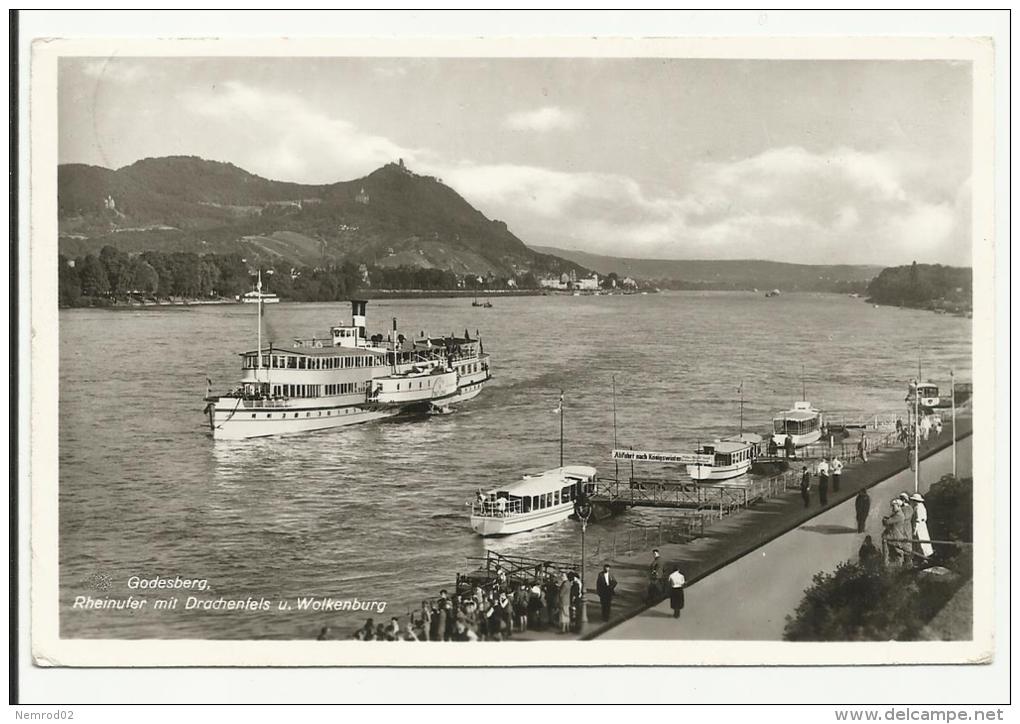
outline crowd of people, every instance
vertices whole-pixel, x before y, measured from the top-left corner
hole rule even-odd
[[[919,493],[911,494],[904,492],[889,502],[890,513],[882,518],[883,527],[882,538],[882,561],[888,565],[907,566],[924,563],[934,552],[927,525],[928,514],[924,499]]]
[[[904,423],[902,418],[897,418],[896,423],[897,440],[906,448],[912,449],[916,438],[925,443],[932,437],[937,438],[941,436],[943,429],[942,419],[937,415],[922,415],[919,423]]]
[[[476,584],[467,592],[450,596],[446,590],[441,590],[437,599],[423,601],[419,612],[410,615],[404,624],[395,616],[386,624],[369,619],[354,633],[353,638],[368,641],[501,641],[528,630],[552,630],[562,634],[577,630],[582,602],[581,578],[573,571],[559,573],[551,571],[529,581],[511,581],[504,570],[497,567],[493,581],[484,587]]]
[[[824,506],[828,504],[828,497],[831,482],[831,491],[838,494],[841,485],[842,475],[845,465],[838,455],[821,458],[815,467],[815,473],[818,479],[816,487],[820,505]],[[807,465],[803,465],[801,476],[800,491],[805,509],[811,505],[811,486],[812,474]]]

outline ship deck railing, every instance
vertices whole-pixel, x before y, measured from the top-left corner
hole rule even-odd
[[[509,500],[505,498],[499,498],[473,502],[471,508],[471,515],[475,516],[501,518],[524,514],[526,512],[532,512],[523,510],[522,500]],[[501,507],[497,502],[501,500],[505,502]]]
[[[288,407],[292,398],[280,397],[260,397],[246,396],[239,393],[231,393],[223,396],[226,397],[239,399],[243,408],[248,409],[277,408]]]

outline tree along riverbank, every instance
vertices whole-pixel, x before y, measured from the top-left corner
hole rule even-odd
[[[972,272],[970,268],[914,263],[910,265],[886,268],[870,282],[867,289],[868,301],[875,304],[923,309],[937,312],[968,316],[972,313]]]

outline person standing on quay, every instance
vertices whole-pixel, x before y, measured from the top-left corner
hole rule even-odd
[[[915,537],[915,511],[911,504],[910,494],[904,492],[898,497],[902,504],[902,512],[904,519],[902,525],[903,533],[902,537],[912,541]],[[910,552],[913,548],[913,544],[904,544],[906,551],[906,561],[911,562],[914,560],[910,556]]]
[[[819,485],[818,487],[820,503],[823,506],[827,505],[828,499],[828,484],[829,486],[828,475],[829,470],[826,460],[823,458],[818,465]]]
[[[862,488],[857,495],[855,499],[855,506],[857,529],[857,533],[864,533],[866,521],[870,510],[871,501],[867,490]]]
[[[859,564],[863,567],[867,569],[877,568],[881,561],[881,554],[875,546],[870,535],[866,535],[862,545],[859,550],[858,555]]]
[[[686,582],[683,574],[681,573],[679,565],[676,565],[673,571],[668,578],[670,593],[670,604],[673,611],[673,617],[678,619],[680,616],[680,611],[684,608],[685,602],[684,586]]]
[[[575,629],[580,630],[582,607],[586,606],[584,595],[580,578],[576,571],[571,571],[569,575],[571,584],[570,594],[570,598],[572,606],[572,624]]]
[[[611,604],[617,584],[616,580],[611,574],[609,565],[605,563],[602,573],[600,573],[597,582],[597,592],[600,600],[602,617],[603,622],[608,622],[611,614]]]
[[[841,460],[836,455],[832,462],[832,474],[833,492],[839,492],[840,489],[841,475],[844,466]]]
[[[649,584],[647,597],[649,602],[653,601],[662,594],[663,571],[663,565],[658,548],[653,550],[653,558],[649,568]]]
[[[807,466],[803,466],[800,489],[801,495],[804,503],[804,507],[808,508],[810,504],[810,475]]]
[[[786,454],[786,457],[791,459],[796,457],[795,449],[795,445],[791,435],[787,434],[784,445]]]
[[[914,511],[914,522],[913,537],[915,541],[919,541],[916,545],[920,555],[927,559],[933,554],[934,550],[930,540],[930,534],[927,525],[927,512],[923,497],[916,493],[909,497]]]
[[[565,574],[561,574],[558,592],[560,633],[566,633],[570,630],[571,602],[571,581]]]

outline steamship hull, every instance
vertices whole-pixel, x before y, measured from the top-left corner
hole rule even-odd
[[[228,398],[221,404],[215,404],[208,412],[213,438],[217,440],[237,440],[329,430],[394,417],[402,413],[401,408],[386,408],[367,405],[350,405],[278,408],[273,411],[247,408]]]

